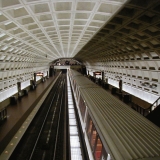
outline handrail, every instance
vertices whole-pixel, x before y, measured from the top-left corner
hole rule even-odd
[[[151,104],[149,108],[150,108],[150,111],[152,111],[151,108],[152,110],[152,106],[154,106],[154,104],[158,102],[159,99],[160,101],[160,97],[158,98],[157,99],[153,104]],[[156,108],[158,106],[157,104]]]

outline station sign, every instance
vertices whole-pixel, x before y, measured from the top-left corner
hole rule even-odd
[[[95,75],[101,75],[101,72],[94,72]]]
[[[35,74],[37,75],[35,76],[43,76],[43,73],[39,72]]]

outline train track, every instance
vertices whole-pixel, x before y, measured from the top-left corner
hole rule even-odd
[[[67,152],[64,149],[66,144],[63,143],[65,138],[64,134],[66,130],[66,126],[64,122],[68,120],[64,119],[66,112],[65,114],[66,100],[66,75],[62,74],[57,81],[39,110],[38,113],[29,127],[14,151],[9,160],[36,160],[34,159],[43,160],[62,160],[65,156],[62,154]]]

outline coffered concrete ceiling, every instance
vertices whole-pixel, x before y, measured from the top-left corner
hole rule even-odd
[[[1,42],[0,47],[1,54],[0,55],[0,60],[4,62],[9,61],[15,62],[36,63],[48,63],[56,59],[64,57],[74,57],[105,23],[110,20],[113,15],[120,9],[127,0],[0,0],[0,38]]]
[[[75,57],[80,60],[88,62],[89,61],[96,61],[98,60],[102,62],[106,61],[107,62],[111,61],[142,60],[154,60],[159,59],[160,55],[160,0],[131,0],[112,18],[106,24],[81,50]]]
[[[94,69],[106,71],[106,76],[118,74],[143,80],[143,81],[147,80],[155,83],[159,85],[160,78],[159,74],[160,68],[160,0],[0,0],[0,91],[8,87],[16,85],[17,78],[22,77],[24,82],[31,79],[34,72],[48,69],[49,64],[55,60],[62,58],[73,58],[84,63],[89,69]],[[153,93],[159,93],[158,91]]]

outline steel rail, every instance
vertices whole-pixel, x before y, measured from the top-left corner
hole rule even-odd
[[[53,98],[52,99],[49,107],[46,115],[42,125],[39,133],[34,146],[30,155],[29,160],[31,160],[35,151],[36,147],[40,137],[45,124],[47,118],[52,105],[55,98],[57,94],[57,92],[55,92]],[[59,87],[57,87],[61,84],[58,84],[56,89],[58,89],[55,91],[58,91]],[[60,83],[60,82],[59,81],[59,83]]]
[[[62,95],[61,99],[60,108],[58,120],[58,123],[56,135],[55,145],[54,149],[53,160],[55,160],[56,156],[56,153],[57,149],[56,151],[57,147],[56,148],[57,144],[59,133],[60,121],[62,108],[63,104],[62,106],[63,98],[64,94],[63,94]],[[63,91],[63,90],[65,87],[65,80],[63,80],[63,86],[62,93],[64,92]]]

